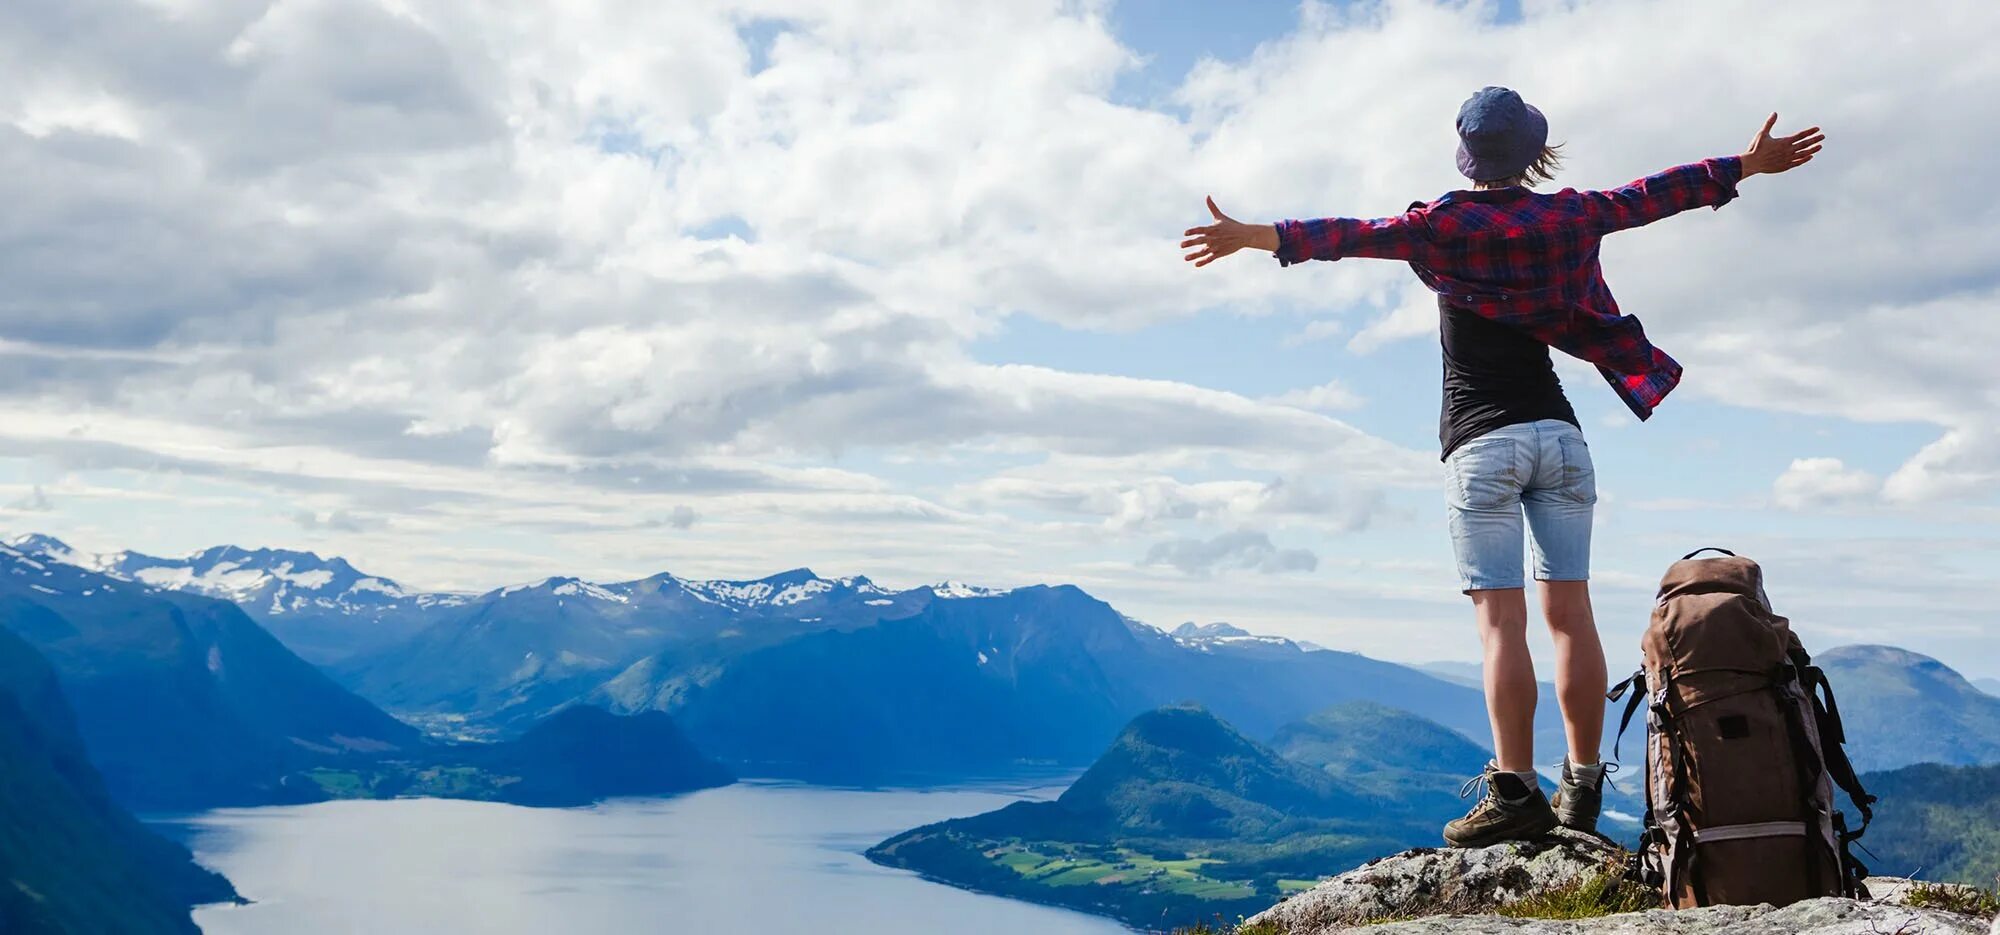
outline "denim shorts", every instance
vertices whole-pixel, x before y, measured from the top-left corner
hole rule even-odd
[[[1596,488],[1590,453],[1580,429],[1562,420],[1544,420],[1505,426],[1463,443],[1447,458],[1449,526],[1462,585],[1465,591],[1524,587],[1523,546],[1524,514],[1537,580],[1576,581],[1588,580],[1591,532]]]

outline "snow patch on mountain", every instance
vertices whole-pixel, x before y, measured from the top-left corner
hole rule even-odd
[[[686,583],[691,592],[706,595],[722,603],[748,604],[758,604],[767,601],[775,590],[769,583],[760,581],[743,583],[720,581],[691,581]]]
[[[95,557],[76,551],[63,541],[51,536],[37,533],[26,533],[12,537],[5,542],[17,555],[38,556],[49,560],[97,571],[94,561]]]
[[[961,582],[947,580],[931,586],[930,591],[937,597],[947,599],[959,599],[998,596],[1007,593],[1004,589],[989,588],[971,585]]]
[[[370,591],[380,593],[390,597],[399,598],[408,597],[407,593],[398,585],[392,581],[374,577],[365,577],[357,580],[350,586],[349,591]],[[463,602],[461,597],[458,602]]]
[[[1289,639],[1271,635],[1254,634],[1237,626],[1222,622],[1198,625],[1190,621],[1182,624],[1169,634],[1178,644],[1203,651],[1212,651],[1215,647],[1225,645],[1264,645],[1278,647],[1299,648],[1297,643]]]
[[[1171,632],[1173,636],[1183,639],[1207,639],[1252,636],[1248,631],[1225,622],[1216,622],[1200,625],[1188,620]]]
[[[790,586],[781,591],[770,600],[773,605],[784,606],[803,602],[815,596],[831,592],[836,586],[834,582],[821,579],[815,579],[810,581]]]
[[[326,569],[318,569],[302,572],[294,572],[290,563],[284,563],[267,572],[274,577],[281,579],[296,587],[313,590],[323,589],[333,581],[333,572]]]
[[[558,596],[583,596],[598,600],[621,603],[629,603],[629,598],[625,595],[614,592],[602,586],[574,579],[568,579],[562,584],[555,586],[551,592]]]

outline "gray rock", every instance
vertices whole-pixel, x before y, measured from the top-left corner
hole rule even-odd
[[[1466,914],[1488,912],[1533,893],[1561,887],[1600,874],[1624,858],[1623,849],[1595,837],[1561,830],[1555,835],[1536,842],[1511,842],[1480,849],[1420,848],[1370,862],[1296,894],[1247,921],[1275,923],[1283,932],[1300,934],[1343,931],[1342,927],[1380,919],[1455,913]]]
[[[1248,925],[1266,924],[1285,935],[1323,935],[1364,930],[1370,935],[1714,935],[1988,935],[1988,920],[1901,905],[1896,901],[1908,888],[1887,877],[1869,881],[1879,900],[1816,899],[1781,908],[1728,906],[1678,911],[1654,910],[1573,921],[1507,918],[1489,914],[1525,896],[1588,879],[1622,864],[1626,851],[1598,838],[1560,831],[1558,835],[1538,842],[1516,842],[1480,849],[1417,849],[1378,860],[1327,880],[1247,920]]]
[[[1586,935],[1987,935],[1986,920],[1933,910],[1915,909],[1891,904],[1835,898],[1807,900],[1781,909],[1766,905],[1750,907],[1722,906],[1677,911],[1654,910],[1573,921],[1515,919],[1492,916],[1432,918],[1365,927],[1370,935]],[[1354,928],[1318,929],[1314,934],[1350,931]]]

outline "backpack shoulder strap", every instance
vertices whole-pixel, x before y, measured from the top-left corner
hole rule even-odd
[[[1623,736],[1639,707],[1643,704],[1647,694],[1645,674],[1644,669],[1639,669],[1631,676],[1614,686],[1606,694],[1607,700],[1617,702],[1629,690],[1632,696],[1627,703],[1620,720],[1618,731],[1614,738],[1614,753],[1613,762],[1622,764],[1622,757],[1619,751]]]
[[[1861,816],[1860,826],[1843,835],[1845,843],[1861,837],[1872,820],[1872,806],[1878,799],[1864,789],[1844,748],[1844,730],[1832,687],[1819,667],[1807,665],[1801,668],[1800,674],[1806,691],[1812,701],[1823,748],[1823,755],[1830,778],[1846,793]]]

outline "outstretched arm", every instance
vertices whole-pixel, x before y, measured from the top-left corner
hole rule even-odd
[[[1410,215],[1370,220],[1339,218],[1282,221],[1275,224],[1245,224],[1222,214],[1210,197],[1206,204],[1217,222],[1212,225],[1187,229],[1181,248],[1195,248],[1183,258],[1200,267],[1247,247],[1273,252],[1284,266],[1310,259],[1333,260],[1351,256],[1410,260],[1416,258],[1425,243],[1418,231],[1422,224],[1412,223]]]
[[[1611,190],[1581,192],[1586,215],[1601,234],[1641,226],[1702,205],[1718,208],[1735,197],[1737,183],[1751,175],[1783,172],[1812,160],[1825,137],[1815,126],[1789,136],[1774,138],[1769,133],[1778,116],[1773,112],[1742,155],[1714,158],[1669,169]]]

